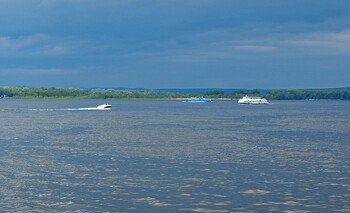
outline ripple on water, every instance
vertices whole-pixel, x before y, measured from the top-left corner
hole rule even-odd
[[[214,102],[209,105],[189,105],[174,101],[130,100],[116,100],[112,105],[117,107],[109,111],[9,110],[0,110],[0,148],[0,211],[11,212],[182,212],[350,212],[349,201],[350,127],[350,102],[335,102],[331,105],[325,102],[280,102],[274,105],[259,107],[244,107],[228,102]],[[74,103],[78,107],[99,105],[92,100],[12,100],[18,108],[71,108]],[[2,100],[1,105],[10,100]]]

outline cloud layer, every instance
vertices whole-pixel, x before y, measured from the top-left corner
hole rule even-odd
[[[302,1],[298,0],[282,1],[276,0],[262,1],[258,0],[248,1],[242,0],[232,1],[196,0],[192,1],[178,0],[156,0],[152,1],[108,0],[103,1],[85,0],[70,1],[66,0],[0,0],[0,85],[66,86],[73,87],[143,87],[152,88],[215,87],[238,88],[296,88],[349,86],[350,75],[348,58],[350,54],[350,2],[346,0],[329,1],[325,0]]]

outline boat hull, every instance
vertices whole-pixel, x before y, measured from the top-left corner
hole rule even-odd
[[[188,100],[183,102],[191,102],[200,103],[209,102],[213,102],[210,100],[202,101]]]
[[[238,103],[240,104],[253,105],[258,105],[265,104],[265,105],[270,103],[266,102],[268,103],[257,103],[247,102],[249,103],[246,102],[244,103]]]
[[[196,99],[189,99],[182,102],[188,102],[199,103],[212,102],[212,100],[211,99],[200,98]]]
[[[264,98],[256,97],[252,97],[246,96],[244,97],[240,99],[239,98],[238,104],[245,104],[256,105],[265,104],[269,104],[269,102]]]

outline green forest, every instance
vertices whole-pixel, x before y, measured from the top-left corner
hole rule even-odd
[[[235,90],[229,94],[219,89],[207,91],[203,93],[195,92],[174,92],[154,90],[120,89],[90,89],[68,88],[40,87],[0,87],[0,98],[47,99],[47,98],[56,99],[135,99],[139,98],[146,99],[164,99],[185,98],[196,97],[215,98],[238,99],[246,95],[251,96],[259,96],[271,100],[292,100],[315,99],[327,99],[346,100],[350,100],[350,89],[333,89],[311,90],[271,90],[264,94],[263,94],[257,89],[249,90],[245,89],[239,90]]]

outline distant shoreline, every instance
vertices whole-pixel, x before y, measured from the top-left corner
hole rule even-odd
[[[165,100],[174,101],[185,101],[189,99],[190,98],[107,98],[109,99],[101,98],[64,98],[66,97],[60,98],[49,97],[41,98],[26,98],[20,97],[22,98],[14,97],[6,97],[4,98],[0,98],[1,101],[1,99],[8,100],[107,100],[152,100],[167,101]],[[350,101],[350,100],[346,99],[347,100],[341,99],[270,99],[268,100],[281,101]],[[240,99],[220,98],[211,98],[211,100],[216,101],[237,101]]]
[[[200,92],[184,92],[186,93],[155,90],[112,89],[90,89],[68,88],[40,87],[0,87],[0,98],[23,99],[159,99],[180,100],[184,100],[195,97],[200,97],[209,98],[215,100],[237,100],[245,95],[261,97],[271,100],[350,100],[350,89],[332,89],[310,90],[272,90],[262,94],[259,89],[249,90],[244,89],[240,90],[236,90],[230,93],[225,93],[223,90],[217,89],[199,93]]]

